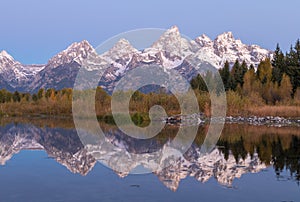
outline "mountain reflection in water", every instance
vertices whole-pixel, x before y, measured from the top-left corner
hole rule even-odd
[[[284,169],[289,170],[291,176],[285,177],[299,183],[300,163],[300,133],[299,128],[285,127],[287,128],[279,128],[263,126],[254,126],[238,124],[226,124],[221,137],[216,148],[208,154],[204,155],[200,153],[201,144],[204,140],[207,126],[200,126],[195,141],[188,151],[170,166],[154,173],[165,186],[174,191],[178,188],[181,180],[187,178],[188,176],[193,177],[200,182],[206,182],[212,178],[216,179],[220,184],[229,187],[231,186],[234,179],[239,178],[244,174],[259,172],[272,165],[278,179],[285,178],[281,174]],[[84,147],[76,133],[72,120],[47,120],[33,119],[28,121],[21,120],[2,123],[0,127],[0,165],[4,166],[13,156],[22,150],[44,150],[48,155],[73,173],[78,173],[82,175],[87,175],[93,168],[97,161],[94,156],[98,159],[101,158],[96,155],[92,155],[91,148],[87,149]],[[177,126],[166,126],[163,130],[160,135],[149,140],[138,140],[125,135],[115,126],[104,123],[99,123],[106,136],[106,140],[117,146],[126,153],[149,153],[161,149],[166,143],[174,138],[178,129]],[[102,148],[102,158],[109,164],[110,161],[114,162],[118,159],[117,151]],[[135,167],[129,160],[128,164],[122,166],[128,166],[128,172]],[[127,176],[129,172],[120,173],[120,171],[115,173],[121,177]]]

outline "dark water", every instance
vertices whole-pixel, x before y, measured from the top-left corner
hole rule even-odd
[[[99,163],[87,150],[82,144],[77,134],[72,121],[64,120],[37,120],[10,120],[2,121],[0,128],[0,201],[35,201],[39,202],[50,201],[279,201],[300,201],[300,128],[285,127],[279,128],[263,126],[254,126],[233,124],[225,126],[217,147],[210,153],[203,156],[199,154],[199,149],[205,136],[206,126],[201,126],[194,143],[188,151],[177,161],[173,165],[155,173],[148,174],[132,175],[125,173],[115,172]],[[101,128],[106,131],[108,140],[113,140],[130,152],[145,153],[150,152],[160,147],[173,137],[177,129],[172,126],[166,128],[161,136],[150,141],[141,142],[122,136],[114,126],[102,123]],[[114,151],[107,150],[104,154],[109,160],[113,159]]]

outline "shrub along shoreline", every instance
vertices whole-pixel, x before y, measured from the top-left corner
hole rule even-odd
[[[36,94],[32,95],[19,93],[20,99],[12,99],[0,103],[0,117],[25,117],[29,116],[34,117],[72,117],[72,89],[63,89],[57,91],[53,89],[47,90],[42,89]],[[256,116],[260,117],[271,116],[276,116],[288,118],[300,118],[300,103],[298,99],[294,98],[285,103],[267,104],[262,101],[259,97],[247,97],[242,95],[235,91],[230,90],[226,92],[227,100],[227,116],[240,116],[245,117]],[[154,105],[161,105],[166,111],[169,116],[181,114],[179,104],[174,95],[166,93],[151,93],[145,94],[138,91],[133,94],[130,103],[130,113],[133,121],[139,124],[145,121],[149,121],[148,111]],[[111,96],[99,87],[96,92],[96,106],[95,106],[97,118],[106,122],[113,123],[110,102],[111,104]],[[198,100],[199,108],[207,117],[210,117],[210,100],[209,93],[198,89],[193,89]],[[4,94],[3,92],[10,94],[6,90],[1,90],[0,96]],[[85,105],[83,102],[83,112]]]

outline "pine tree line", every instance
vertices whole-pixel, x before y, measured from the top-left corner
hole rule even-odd
[[[228,61],[226,61],[223,68],[219,69],[219,73],[222,79],[224,87],[227,92],[231,91],[235,92],[240,96],[247,98],[254,102],[257,100],[262,99],[264,103],[273,105],[277,103],[281,103],[285,104],[293,100],[300,100],[300,42],[298,39],[295,46],[291,47],[290,51],[285,54],[284,55],[278,44],[272,61],[268,58],[260,62],[256,70],[253,65],[248,66],[244,60],[241,64],[237,59],[231,68]],[[206,77],[212,77],[210,72],[205,75],[199,75],[191,80],[191,87],[200,91],[208,92],[205,81],[210,80]],[[216,86],[217,92],[218,90],[218,86]]]
[[[273,65],[272,74],[272,82],[277,82],[279,86],[280,85],[284,75],[285,74],[289,76],[293,87],[292,91],[292,95],[294,95],[299,87],[300,87],[300,40],[298,39],[295,44],[293,48],[293,46],[291,46],[289,51],[284,54],[280,48],[279,44],[278,43],[274,53],[274,57],[272,61],[272,67]]]

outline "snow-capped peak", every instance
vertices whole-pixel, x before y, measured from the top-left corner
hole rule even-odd
[[[228,31],[230,32],[225,32],[217,36],[216,41],[234,41],[235,40],[233,35],[232,32]]]
[[[217,60],[217,67],[222,68],[226,60],[232,65],[238,58],[239,62],[245,61],[248,65],[252,64],[256,67],[260,62],[260,61],[268,57],[272,58],[272,51],[264,49],[257,45],[251,45],[243,44],[241,40],[234,38],[232,32],[224,32],[216,37],[213,41],[205,35],[201,35],[201,36],[195,39],[200,48],[207,52],[207,56],[212,58],[213,60]]]
[[[102,56],[110,61],[114,61],[121,60],[127,61],[131,59],[131,58],[134,54],[139,53],[139,51],[131,45],[129,41],[123,38],[122,38],[109,50],[103,54],[102,55]]]
[[[4,50],[0,52],[0,73],[3,78],[5,78],[5,81],[10,87],[15,88],[22,86],[25,83],[29,81],[40,71],[45,67],[42,65],[24,65],[17,61],[9,54]]]
[[[110,89],[113,89],[114,81],[125,73],[126,71],[134,68],[141,63],[152,64],[150,63],[160,64],[165,70],[176,68],[184,69],[186,75],[186,69],[181,64],[188,60],[198,62],[208,62],[217,68],[221,68],[227,60],[231,65],[238,59],[240,62],[245,61],[248,65],[252,64],[256,66],[264,59],[268,57],[272,58],[272,51],[267,50],[255,45],[247,45],[242,43],[241,40],[236,40],[231,32],[226,32],[218,36],[213,40],[204,34],[198,37],[194,40],[190,40],[181,35],[177,26],[173,26],[162,34],[157,41],[147,48],[141,51],[132,46],[129,41],[125,39],[121,39],[108,51],[100,55],[97,54],[95,49],[85,40],[74,43],[50,59],[46,65],[23,65],[17,61],[5,51],[0,51],[0,75],[11,88],[24,90],[40,88],[50,82],[49,86],[56,87],[62,77],[69,79],[68,74],[64,75],[59,71],[58,79],[53,77],[46,79],[47,75],[54,75],[50,73],[57,71],[57,67],[71,66],[72,71],[76,67],[82,66],[89,70],[93,70],[98,68],[109,67],[107,78],[104,79],[105,83],[103,87],[108,83]],[[90,55],[92,59],[87,65],[83,64]]]
[[[171,42],[176,42],[180,41],[181,37],[179,30],[177,26],[174,26],[164,32],[160,37],[152,46],[152,48],[155,48],[160,49],[162,45],[164,45]]]
[[[211,41],[211,40],[207,35],[203,34],[199,36],[198,39],[201,39],[207,41]]]
[[[174,56],[175,55],[179,56],[176,54],[181,48],[181,36],[178,27],[174,26],[173,26],[165,32],[161,36],[151,47],[151,49],[155,49],[161,51],[165,51],[169,53]]]
[[[202,35],[196,38],[195,40],[197,44],[201,47],[203,47],[210,46],[212,43],[212,41],[207,35],[203,34]]]
[[[140,52],[135,48],[133,47],[127,39],[121,38],[112,48],[102,55],[105,55],[103,56],[115,54],[117,53],[125,55]]]
[[[19,62],[15,61],[13,57],[4,50],[0,52],[0,72],[14,71],[13,70],[17,68],[15,67],[22,65]]]
[[[93,47],[91,46],[87,40],[84,40],[80,42],[76,42],[72,44],[64,50],[59,53],[53,57],[48,61],[48,64],[51,64],[51,66],[56,67],[62,64],[70,63],[73,61],[74,61],[81,65],[84,59],[86,59],[90,53],[95,53],[95,51]]]
[[[179,34],[179,28],[175,25],[173,26],[169,29],[165,32],[167,33],[175,33]]]
[[[7,60],[14,61],[14,58],[4,50],[3,49],[0,53],[0,60],[3,60],[5,58]]]

